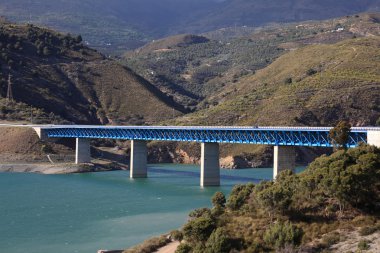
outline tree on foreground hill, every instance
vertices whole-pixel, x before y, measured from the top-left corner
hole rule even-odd
[[[351,131],[351,124],[346,121],[340,121],[336,126],[329,131],[329,137],[331,140],[333,146],[338,149],[342,149],[340,148],[346,149],[349,139],[349,135]]]

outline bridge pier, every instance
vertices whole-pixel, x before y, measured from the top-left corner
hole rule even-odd
[[[200,183],[201,187],[212,186],[219,186],[220,184],[220,175],[219,152],[219,144],[217,143],[201,143],[201,174]]]
[[[380,148],[380,131],[368,131],[367,136],[367,140],[368,144],[376,146],[379,148]]]
[[[90,145],[90,139],[76,138],[76,149],[75,162],[76,164],[85,163],[89,163],[91,162]]]
[[[277,175],[282,171],[288,169],[294,171],[296,166],[295,161],[296,155],[294,146],[274,146],[274,166],[273,179],[276,179]]]
[[[130,178],[146,178],[147,176],[147,146],[146,141],[136,140],[132,140],[131,143],[130,167]]]

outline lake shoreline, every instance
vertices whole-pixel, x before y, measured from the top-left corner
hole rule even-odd
[[[0,164],[0,172],[21,173],[28,173],[51,174],[64,174],[85,173],[100,172],[109,171],[124,170],[128,169],[124,166],[120,166],[115,164],[97,164],[93,163],[87,164],[75,164],[71,163],[57,164],[49,164],[45,163],[41,164],[25,163],[20,163],[18,164]]]

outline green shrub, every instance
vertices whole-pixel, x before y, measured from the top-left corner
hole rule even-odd
[[[192,249],[190,245],[185,243],[181,243],[177,248],[175,252],[176,253],[190,253]]]
[[[256,187],[255,191],[257,200],[261,207],[262,207],[271,214],[274,213],[280,213],[282,214],[290,209],[292,202],[299,180],[298,176],[293,174],[293,172],[289,170],[285,170],[280,173],[277,177],[275,182],[268,182],[262,183]]]
[[[250,183],[246,184],[248,185],[235,185],[232,190],[230,195],[227,201],[227,207],[232,210],[237,210],[241,208],[248,200],[255,186],[254,184]]]
[[[370,247],[370,241],[366,240],[361,240],[358,244],[358,249],[361,250],[368,250]]]
[[[310,164],[308,168],[305,172],[307,176],[303,175],[303,179],[305,186],[313,181],[315,183],[314,198],[322,196],[326,199],[334,200],[338,203],[341,211],[348,205],[361,209],[366,209],[375,212],[378,208],[378,204],[380,200],[379,188],[380,176],[380,149],[366,145],[362,145],[358,147],[346,151],[342,150],[337,152],[328,157],[320,157]],[[299,192],[303,192],[301,188]]]
[[[203,216],[206,217],[211,217],[211,210],[208,208],[199,208],[197,209],[196,209],[190,212],[189,215],[190,218],[198,218]]]
[[[216,227],[216,224],[214,220],[210,217],[202,217],[204,216],[200,217],[190,221],[184,226],[183,230],[184,238],[189,241],[192,242],[205,242]]]
[[[226,253],[230,252],[231,248],[231,240],[227,235],[226,231],[225,231],[221,228],[217,228],[217,229],[213,231],[206,243],[205,253]]]
[[[301,242],[303,234],[303,229],[299,228],[287,221],[286,223],[279,222],[271,226],[265,231],[264,238],[265,243],[269,246],[271,246],[277,249],[282,248],[286,245],[288,244],[295,245],[299,245]]]
[[[217,192],[213,195],[212,199],[212,203],[215,208],[225,207],[226,200],[225,195],[221,192]]]
[[[285,79],[284,82],[286,84],[292,84],[293,83],[293,79],[290,77],[289,77]]]
[[[312,68],[310,69],[308,69],[306,73],[308,76],[311,76],[317,73],[317,71]]]
[[[174,230],[170,232],[171,238],[178,241],[182,241],[183,237],[183,233],[181,231],[177,230]]]

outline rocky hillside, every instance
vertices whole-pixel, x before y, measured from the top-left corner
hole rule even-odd
[[[240,30],[235,33],[229,29],[219,30],[203,34],[210,40],[197,36],[180,36],[170,37],[151,43],[146,46],[125,55],[125,61],[128,66],[158,87],[161,91],[174,97],[175,101],[194,110],[200,109],[214,105],[207,98],[214,95],[230,86],[236,87],[240,79],[252,75],[257,71],[269,65],[280,56],[292,50],[312,44],[332,44],[346,39],[376,35],[380,35],[379,14],[363,14],[319,22],[306,22],[287,25],[275,25],[253,31],[247,28],[243,33],[239,33]],[[185,43],[185,38],[198,38],[195,43]],[[230,37],[231,33],[237,35],[245,35],[241,37]]]
[[[181,114],[182,107],[178,106],[173,100],[162,93],[150,83],[127,68],[110,59],[106,59],[103,55],[83,45],[81,36],[74,37],[31,25],[17,25],[3,21],[0,25],[0,46],[1,50],[0,59],[0,97],[6,97],[9,76],[11,78],[14,101],[21,102],[41,110],[47,114],[52,114],[68,121],[85,124],[92,123],[149,124],[176,116]],[[8,118],[5,112],[12,112],[13,104],[6,104],[2,110],[4,117]]]
[[[222,90],[219,94],[209,98],[209,108],[181,118],[175,121],[179,124],[204,124],[239,125],[309,125],[318,126],[333,125],[336,121],[345,119],[350,121],[353,126],[374,125],[379,123],[380,113],[380,76],[378,70],[380,66],[380,36],[372,36],[367,38],[348,39],[335,44],[323,45],[311,45],[294,50],[283,55],[267,67]]]

